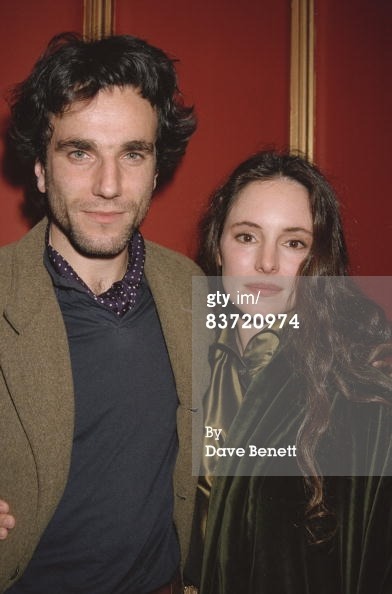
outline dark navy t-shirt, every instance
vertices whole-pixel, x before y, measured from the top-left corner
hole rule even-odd
[[[178,403],[173,376],[159,320],[151,293],[145,281],[141,285],[137,305],[120,319],[98,304],[74,283],[63,279],[51,270],[68,335],[75,391],[75,426],[70,473],[63,497],[24,575],[8,592],[15,594],[131,594],[146,593],[170,581],[179,564],[179,547],[173,521],[173,471],[178,444],[176,429],[176,411]]]

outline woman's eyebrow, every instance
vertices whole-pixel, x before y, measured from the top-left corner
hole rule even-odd
[[[239,221],[241,222],[236,222],[232,224],[232,227],[240,226],[244,225],[252,227],[261,229],[262,227],[256,223],[249,221]]]
[[[236,222],[232,224],[232,227],[243,226],[247,226],[259,229],[263,229],[264,228],[260,225],[256,223],[249,221],[243,220],[245,221]],[[313,237],[313,233],[307,229],[306,229],[302,227],[288,227],[281,230],[284,232],[302,232],[307,234]]]
[[[285,232],[303,232],[307,234],[312,236],[313,235],[312,231],[309,231],[309,230],[302,227],[289,227],[282,230]]]

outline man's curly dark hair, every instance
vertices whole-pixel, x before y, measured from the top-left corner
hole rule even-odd
[[[11,104],[11,123],[9,131],[10,138],[20,159],[29,167],[37,160],[45,164],[47,147],[52,134],[51,117],[63,113],[69,105],[76,101],[92,99],[99,91],[113,87],[124,87],[128,85],[138,89],[143,97],[156,109],[158,117],[157,154],[158,184],[165,182],[171,177],[185,151],[189,139],[196,127],[196,123],[193,108],[185,106],[178,88],[174,61],[161,50],[138,38],[129,35],[113,36],[94,41],[85,41],[75,33],[62,33],[51,40],[45,52],[35,65],[29,77],[14,88]]]

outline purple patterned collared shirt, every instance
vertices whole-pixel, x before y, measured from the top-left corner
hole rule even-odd
[[[145,251],[144,239],[138,230],[135,230],[128,245],[128,263],[126,272],[122,280],[116,282],[106,291],[99,295],[94,294],[82,279],[77,274],[67,261],[49,244],[49,225],[46,234],[46,244],[48,256],[51,263],[54,268],[59,275],[68,280],[74,280],[98,303],[107,309],[113,312],[116,316],[121,317],[128,311],[134,307],[136,303],[138,289],[141,283],[144,271]]]

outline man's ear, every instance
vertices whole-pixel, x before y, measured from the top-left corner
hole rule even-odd
[[[217,264],[220,268],[222,265],[222,260],[220,250],[219,248],[216,258]]]
[[[157,171],[154,176],[153,186],[153,190],[155,190],[157,184],[158,172],[159,171]]]
[[[37,186],[38,190],[42,193],[46,193],[46,180],[45,169],[43,165],[40,161],[36,160],[34,167],[34,170],[37,182]]]

